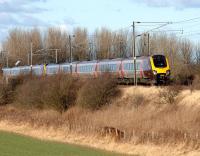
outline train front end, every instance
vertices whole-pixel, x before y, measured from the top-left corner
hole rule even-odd
[[[155,82],[155,83],[160,84],[165,84],[169,82],[170,78],[170,69],[168,59],[163,55],[154,55],[150,57],[150,59],[153,75]]]

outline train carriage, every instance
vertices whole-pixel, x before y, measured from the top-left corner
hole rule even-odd
[[[3,73],[3,76],[6,77],[10,77],[11,75],[11,68],[4,68],[2,69]]]
[[[45,75],[46,71],[46,65],[33,65],[32,68],[32,74],[38,76],[40,76]]]
[[[69,74],[70,72],[70,64],[68,63],[63,63],[65,64],[61,64],[60,67],[60,71],[65,74]]]
[[[3,75],[6,77],[17,76],[21,74],[26,74],[31,73],[38,76],[45,75],[54,75],[60,72],[65,73],[71,73],[71,69],[70,68],[72,64],[72,76],[77,76],[96,77],[108,72],[114,77],[118,79],[122,80],[126,82],[133,82],[134,78],[134,67],[133,58],[128,58],[126,59],[117,59],[96,61],[73,62],[70,66],[70,63],[58,64],[40,65],[36,65],[32,66],[32,71],[30,66],[17,67],[9,68],[3,68]],[[151,56],[147,56],[137,57],[136,62],[136,74],[137,82],[142,83],[166,83],[170,78],[170,69],[169,64],[167,58],[163,55],[153,55]]]
[[[23,66],[21,67],[20,68],[20,74],[22,75],[26,75],[30,73],[31,71],[31,67],[29,66]]]
[[[154,78],[155,83],[162,83],[165,82],[163,83],[167,82],[167,84],[170,78],[170,69],[168,59],[163,55],[154,55],[150,57],[150,61],[152,70],[154,76],[153,80]]]
[[[111,75],[117,78],[121,78],[122,77],[121,70],[122,59],[114,59],[112,60],[105,60],[99,61],[97,67],[97,71],[98,75],[102,75],[101,74],[109,72]]]
[[[77,65],[77,74],[81,75],[85,77],[96,77],[96,71],[97,65],[97,61],[86,61],[82,62],[79,62]]]
[[[49,75],[54,75],[59,73],[60,71],[60,65],[58,64],[48,64],[46,67],[46,74]]]
[[[133,59],[126,59],[122,61],[122,68],[123,78],[126,80],[128,80],[132,82],[134,78],[134,68]],[[142,70],[141,66],[142,62],[141,59],[137,59],[136,64],[136,76],[138,80],[141,80],[142,76]]]

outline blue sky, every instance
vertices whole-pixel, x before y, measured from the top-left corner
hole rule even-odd
[[[0,0],[0,41],[3,41],[6,37],[9,30],[16,27],[20,27],[28,29],[33,27],[37,27],[44,29],[53,26],[57,26],[70,31],[74,28],[78,26],[88,28],[89,32],[93,32],[96,28],[107,27],[113,30],[117,30],[123,28],[127,28],[131,25],[133,20],[136,21],[168,21],[173,22],[185,20],[195,18],[199,18],[190,22],[171,24],[161,29],[162,30],[179,30],[184,29],[184,35],[179,34],[177,35],[189,38],[196,42],[196,41],[200,40],[200,35],[194,35],[200,32],[200,11],[200,0],[81,0],[33,0]],[[153,26],[150,27],[136,26],[137,31],[144,31],[153,28]]]

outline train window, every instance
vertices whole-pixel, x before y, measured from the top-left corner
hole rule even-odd
[[[10,70],[8,69],[5,70],[4,68],[3,73],[5,75],[10,75]]]
[[[125,63],[124,66],[124,70],[134,70],[134,66],[133,63]],[[136,62],[136,70],[140,70],[140,62]],[[116,65],[116,67],[117,67],[117,66]]]
[[[155,67],[159,67],[157,68],[161,67],[162,68],[167,67],[167,64],[165,56],[161,55],[154,55],[153,58],[153,60]]]
[[[136,65],[136,70],[140,70],[140,62],[137,62]]]
[[[111,72],[112,71],[116,71],[117,69],[117,65],[115,64],[111,64],[110,67]]]
[[[20,69],[12,69],[12,75],[18,75],[20,71]]]
[[[70,67],[68,66],[63,66],[63,72],[69,72],[70,71]]]
[[[151,66],[150,65],[149,60],[145,59],[144,61],[143,59],[143,69],[144,71],[148,71],[151,70]]]
[[[30,69],[28,68],[24,68],[22,71],[23,74],[28,74],[30,71]]]
[[[54,66],[50,67],[47,69],[47,74],[56,74],[58,71],[58,67],[52,67]]]
[[[33,74],[36,75],[41,75],[43,71],[42,70],[40,67],[37,67],[33,68]]]
[[[85,73],[83,72],[87,73],[91,72],[93,70],[93,66],[91,65],[83,65],[82,67],[81,65],[79,69],[81,73],[82,72]]]
[[[124,65],[124,69],[127,70],[133,70],[133,63],[127,63]]]

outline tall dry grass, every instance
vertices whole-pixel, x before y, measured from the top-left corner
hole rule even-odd
[[[200,95],[199,91],[192,92],[183,90],[176,97],[175,103],[173,105],[168,103],[163,104],[163,100],[159,97],[160,93],[160,90],[164,90],[167,88],[141,87],[135,88],[135,86],[121,89],[123,93],[119,98],[112,101],[112,104],[95,111],[75,106],[70,108],[65,112],[61,114],[56,111],[34,110],[21,110],[14,108],[0,107],[0,120],[9,120],[15,123],[28,123],[34,127],[50,127],[62,129],[67,132],[70,131],[83,134],[95,134],[95,135],[117,138],[122,141],[137,144],[149,143],[160,144],[185,144],[195,148],[199,148],[200,142],[199,143],[200,137],[200,114],[199,116],[200,106],[197,101],[192,101],[194,102],[191,106],[190,102],[197,94]],[[118,133],[123,134],[121,138],[118,138]]]
[[[1,83],[0,92],[0,105],[16,102],[20,109],[12,106],[0,106],[0,120],[8,120],[14,123],[28,123],[34,127],[52,127],[55,129],[60,128],[67,131],[72,131],[77,133],[90,134],[115,138],[115,140],[122,140],[126,142],[130,142],[135,144],[148,142],[157,144],[176,143],[182,143],[199,148],[200,142],[200,114],[199,116],[200,106],[198,102],[200,98],[200,92],[195,87],[191,93],[190,88],[183,88],[178,86],[170,87],[120,87],[121,94],[119,94],[119,88],[113,80],[105,76],[96,79],[82,80],[66,75],[61,74],[49,77],[19,77],[9,81],[9,85]]]

